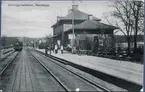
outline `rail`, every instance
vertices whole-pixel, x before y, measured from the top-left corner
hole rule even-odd
[[[45,65],[40,61],[29,51],[31,54],[39,63],[41,65],[48,71],[46,72],[49,72],[56,81],[68,92],[70,92],[70,90],[57,78]]]
[[[18,55],[20,52],[18,52],[14,57],[13,59],[8,62],[6,66],[1,70],[3,71],[0,71],[0,77],[10,65],[15,59]],[[11,53],[10,55],[12,55]]]
[[[110,92],[110,90],[102,86],[100,84],[98,84],[62,66],[63,66],[55,62],[52,62],[58,65],[59,66],[66,70],[69,72],[77,76],[78,77],[82,79],[85,81],[96,87],[97,87],[103,90],[103,92]],[[54,59],[54,60],[59,61],[59,62],[62,61],[61,63],[63,62],[62,60],[54,59],[54,57],[53,58],[51,57],[52,59]],[[44,58],[49,59],[46,57],[40,54],[39,55],[43,56]],[[68,62],[67,64],[69,64]],[[50,58],[50,56],[49,57]],[[64,61],[65,62],[65,61]],[[63,63],[64,64],[64,63]],[[66,63],[65,63],[66,64]]]
[[[43,57],[49,58],[59,62],[66,62],[64,63],[80,70],[90,74],[99,78],[115,85],[119,87],[121,87],[129,91],[130,92],[132,92],[131,88],[130,90],[129,88],[133,86],[136,86],[134,90],[136,90],[140,89],[141,86],[142,88],[142,84],[138,84],[138,83],[127,80],[125,80],[119,77],[120,78],[110,75],[109,75],[105,73],[95,70],[92,69],[84,66],[78,65],[74,63],[68,61],[54,56],[52,55],[47,55],[47,57],[43,55],[45,55],[43,52],[35,50],[37,51],[35,52],[39,52],[38,53],[42,54]]]

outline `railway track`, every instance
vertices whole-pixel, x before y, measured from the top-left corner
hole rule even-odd
[[[4,81],[8,79],[6,78],[10,77],[10,76],[13,71],[13,69],[12,69],[9,71],[10,66],[11,67],[14,68],[14,65],[11,66],[11,65],[15,60],[17,56],[18,58],[18,56],[20,52],[14,52],[10,54],[6,57],[4,57],[6,58],[1,61],[0,62],[0,90],[3,90],[6,85],[4,84],[5,82]],[[11,72],[7,74],[8,70],[9,72]],[[9,76],[7,77],[3,77],[5,76]]]
[[[75,67],[71,66],[69,62],[68,64],[67,61],[63,61],[62,59],[61,62],[57,62],[61,60],[58,59],[54,59],[50,57],[46,57],[46,56],[40,53],[33,51],[25,49],[26,50],[21,51],[21,55],[17,52],[15,52],[15,56],[13,53],[13,58],[11,57],[4,59],[8,61],[10,59],[9,64],[8,62],[2,70],[0,76],[2,75],[2,84],[3,82],[2,88],[7,91],[3,91],[5,92],[9,92],[9,90],[16,91],[34,91],[32,92],[41,91],[67,91],[65,92],[74,91],[91,91],[108,92],[115,91],[134,92],[139,92],[137,91],[128,91],[125,89],[115,85],[113,83],[112,87],[109,83],[105,84],[105,86],[100,83],[104,82],[99,80],[96,81],[95,78],[97,77],[93,78],[91,77],[89,78],[80,73],[80,70]],[[116,87],[116,90],[114,90],[114,87]],[[134,87],[136,86],[131,86]]]
[[[9,49],[6,51],[2,51],[3,54],[6,54],[12,51],[13,51],[13,49]]]
[[[37,56],[35,56],[30,52],[33,57],[34,57],[37,62],[39,62],[39,63],[51,76],[63,87],[65,91],[69,92],[70,90],[57,78],[45,65],[40,61],[35,57]]]
[[[5,60],[5,59],[14,53],[16,51],[13,51],[9,53],[3,57],[1,57],[1,61]]]
[[[47,57],[44,55],[45,54],[38,51],[35,51],[39,54],[47,59],[50,59],[48,60],[52,59],[54,63],[55,63],[63,67],[64,69],[66,65],[66,67],[66,69],[71,72],[75,73],[82,78],[87,79],[87,80],[92,82],[94,84],[99,83],[97,84],[101,87],[104,87],[107,91],[111,90],[109,91],[118,91],[133,92],[139,92],[142,87],[141,85],[140,87],[140,85],[129,82],[115,77],[107,75],[103,73],[89,69],[90,68],[80,66],[72,63],[68,61],[63,60],[53,56],[49,55],[47,55]],[[106,87],[106,84],[101,85],[99,85],[103,83],[99,82],[96,82],[92,81],[92,79],[89,80],[87,75],[87,77],[84,76],[84,74],[82,75],[76,72],[75,72],[68,68],[67,67],[69,67],[70,66],[74,68],[75,68],[75,70],[83,72],[85,72],[85,74],[89,74],[90,77],[90,75],[92,76],[102,80],[104,82],[106,82],[113,85],[114,86],[110,87],[107,85]],[[113,88],[116,87],[115,89]]]
[[[19,53],[19,52],[13,52],[11,53],[1,60],[0,74],[0,77],[10,65],[15,59],[18,55]],[[10,57],[10,58],[9,59],[9,57]],[[6,61],[6,59],[7,59],[7,60]]]
[[[68,91],[68,89],[63,86],[65,85],[60,84],[56,78],[47,71],[49,70],[47,70],[41,65],[40,64],[31,54],[23,50],[21,54],[17,57],[17,59],[12,62],[11,63],[10,67],[7,67],[2,73],[2,80],[1,82],[2,84],[0,89],[4,91],[2,92],[15,92],[19,91],[28,92],[37,92],[54,91]]]
[[[72,74],[76,77],[82,80],[83,81],[85,82],[83,83],[87,83],[87,85],[94,87],[98,89],[100,90],[99,91],[105,92],[110,92],[110,90],[96,83],[95,83],[88,79],[82,76],[81,76],[78,74],[64,67],[57,63],[53,62],[53,63],[67,71],[67,72]],[[30,52],[35,59],[50,73],[59,83],[60,84],[61,84],[66,91],[76,91],[74,90],[69,89],[66,85],[65,87],[65,84],[62,82],[64,81],[62,81],[58,78],[57,77],[54,73],[53,75],[53,72],[49,69],[48,68],[46,65],[45,63],[44,65],[44,62],[39,60],[38,58],[34,53]],[[40,56],[42,56],[41,54]],[[45,58],[44,56],[43,58]],[[77,88],[76,90],[78,90]],[[98,90],[95,90],[97,91],[98,91]]]

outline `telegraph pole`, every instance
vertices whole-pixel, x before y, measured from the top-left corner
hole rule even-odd
[[[75,41],[74,34],[74,10],[72,8],[72,37],[73,35],[72,40],[72,54],[74,51],[74,39]]]
[[[72,37],[73,35],[72,40],[72,53],[74,53],[74,48],[75,36],[75,32],[73,31],[75,31],[74,27],[75,23],[74,10],[72,7]],[[76,5],[75,1],[78,1],[76,0],[72,0],[72,5]],[[81,2],[83,0],[77,0]]]
[[[77,5],[75,4],[75,0],[72,0],[72,37],[73,35],[72,40],[72,53],[74,53],[74,44],[75,38],[74,25],[75,21],[74,14],[74,10],[73,5]]]

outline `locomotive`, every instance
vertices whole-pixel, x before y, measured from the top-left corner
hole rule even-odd
[[[21,51],[23,47],[23,43],[19,41],[17,41],[14,45],[14,50],[17,51]]]

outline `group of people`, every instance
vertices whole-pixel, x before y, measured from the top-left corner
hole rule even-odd
[[[45,51],[46,56],[48,54],[48,50],[50,55],[52,50],[55,54],[57,54],[59,49],[58,45],[55,45],[54,48],[51,44],[51,46],[46,46]],[[62,45],[60,46],[61,54],[63,54],[63,46]]]

